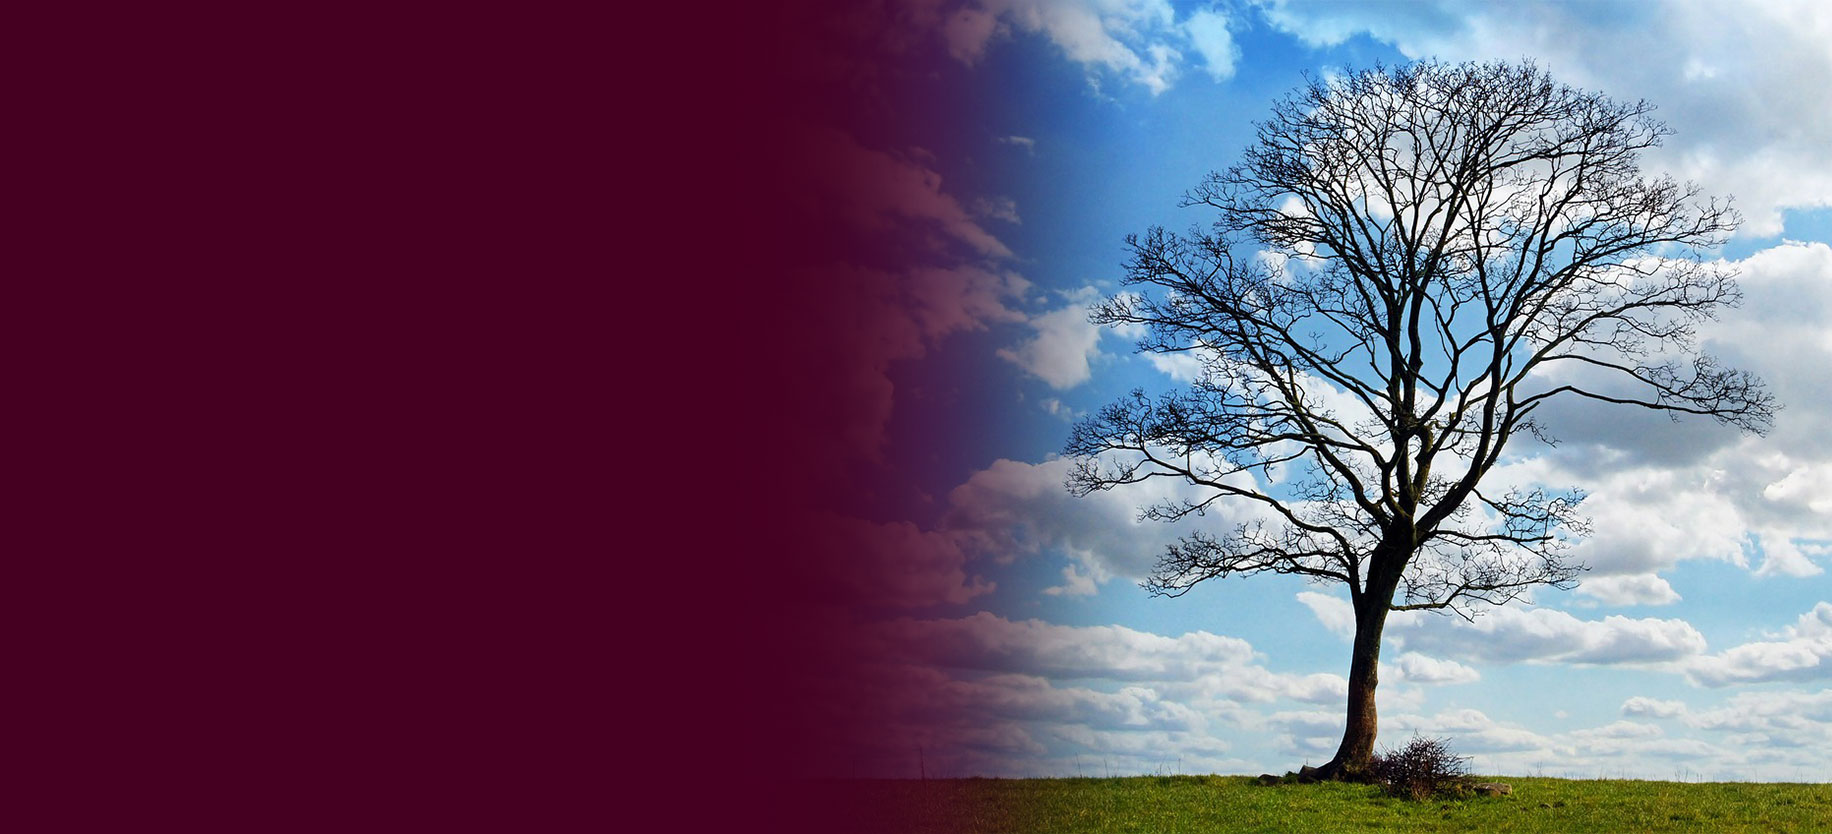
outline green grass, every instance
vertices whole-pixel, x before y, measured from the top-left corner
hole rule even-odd
[[[1258,786],[1249,777],[1177,776],[1095,779],[868,781],[820,783],[809,797],[841,831],[968,834],[976,832],[1385,832],[1832,832],[1832,784],[1708,783],[1498,777],[1513,787],[1512,796],[1417,802],[1389,798],[1371,786],[1332,783]]]

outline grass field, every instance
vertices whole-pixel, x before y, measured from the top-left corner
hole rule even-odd
[[[1832,832],[1832,784],[1708,783],[1496,777],[1514,787],[1512,795],[1414,803],[1390,798],[1371,786],[1336,784],[1259,786],[1247,777],[1195,776],[1104,778],[822,782],[809,797],[841,831],[951,834],[978,832],[1313,832],[1364,831],[1429,832]]]

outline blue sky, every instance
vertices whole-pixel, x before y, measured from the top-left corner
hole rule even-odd
[[[906,262],[895,277],[911,334],[870,364],[876,432],[862,441],[915,499],[856,497],[832,518],[861,559],[882,560],[908,581],[874,594],[857,636],[902,690],[887,702],[878,775],[914,775],[901,751],[922,746],[931,776],[1281,771],[1329,759],[1339,738],[1348,647],[1339,590],[1273,575],[1208,583],[1179,599],[1152,599],[1136,584],[1179,528],[1134,519],[1151,494],[1120,491],[1079,500],[1065,493],[1060,449],[1073,419],[1135,387],[1166,391],[1187,378],[1132,352],[1129,338],[1087,324],[1086,304],[1117,289],[1125,233],[1205,221],[1175,203],[1205,172],[1229,165],[1275,98],[1314,74],[1417,59],[1533,61],[1567,84],[1654,103],[1675,134],[1643,164],[1736,199],[1746,223],[1719,255],[1739,266],[1746,302],[1703,329],[1707,349],[1765,377],[1784,407],[1766,438],[1703,422],[1572,405],[1550,424],[1559,446],[1521,445],[1509,477],[1586,490],[1594,532],[1574,554],[1592,568],[1575,591],[1547,591],[1474,620],[1402,613],[1389,622],[1380,693],[1383,745],[1420,733],[1445,736],[1484,773],[1824,782],[1832,772],[1832,419],[1820,407],[1832,389],[1832,15],[1811,3],[1172,3],[1150,0],[907,0],[909,35],[943,59],[906,92],[955,100],[964,115],[888,136],[834,135],[831,155],[912,189],[895,212],[930,222],[953,247],[945,263]]]

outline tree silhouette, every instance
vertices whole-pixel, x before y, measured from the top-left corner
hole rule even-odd
[[[1145,507],[1143,517],[1174,522],[1228,501],[1258,519],[1223,531],[1194,532],[1168,548],[1143,586],[1155,595],[1178,597],[1203,580],[1264,571],[1346,585],[1356,614],[1344,737],[1321,777],[1366,780],[1377,730],[1375,694],[1382,629],[1390,611],[1432,609],[1475,616],[1477,604],[1505,604],[1536,585],[1570,588],[1581,568],[1564,555],[1584,529],[1577,490],[1483,489],[1511,439],[1526,431],[1552,442],[1534,417],[1549,400],[1575,398],[1710,417],[1748,431],[1766,431],[1776,406],[1760,381],[1698,352],[1694,325],[1739,298],[1733,272],[1699,253],[1724,242],[1738,220],[1729,205],[1666,178],[1643,178],[1637,156],[1669,133],[1645,102],[1623,103],[1556,83],[1533,65],[1422,63],[1312,80],[1276,105],[1237,165],[1202,180],[1181,203],[1215,211],[1214,224],[1179,235],[1158,228],[1127,238],[1126,290],[1094,308],[1095,323],[1141,329],[1140,351],[1191,357],[1202,372],[1187,388],[1153,397],[1139,389],[1075,425],[1065,451],[1078,458],[1067,485],[1077,496],[1165,476],[1199,487],[1199,497]]]

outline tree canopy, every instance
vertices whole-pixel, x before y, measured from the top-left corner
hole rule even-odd
[[[1504,604],[1535,585],[1570,587],[1580,569],[1566,553],[1586,527],[1576,511],[1582,492],[1524,484],[1483,487],[1515,437],[1554,438],[1539,418],[1546,403],[1575,398],[1710,418],[1751,432],[1767,429],[1776,405],[1760,381],[1701,352],[1696,325],[1739,298],[1732,268],[1703,254],[1726,241],[1739,219],[1729,204],[1666,177],[1643,176],[1638,157],[1669,133],[1645,102],[1622,102],[1562,85],[1533,65],[1423,63],[1314,79],[1277,104],[1235,166],[1210,174],[1181,200],[1213,218],[1179,235],[1157,227],[1126,239],[1125,290],[1095,307],[1095,323],[1141,330],[1140,351],[1189,358],[1202,370],[1188,387],[1155,395],[1139,389],[1075,425],[1065,451],[1078,458],[1067,487],[1079,495],[1160,477],[1199,487],[1200,496],[1146,507],[1146,517],[1177,521],[1231,501],[1256,517],[1229,529],[1193,531],[1165,552],[1144,587],[1173,597],[1208,579],[1266,571],[1345,584],[1359,616],[1348,735],[1356,734],[1357,686],[1366,688],[1366,745],[1345,745],[1334,765],[1355,769],[1372,748],[1372,666],[1388,610],[1447,609],[1471,615],[1480,604]]]

